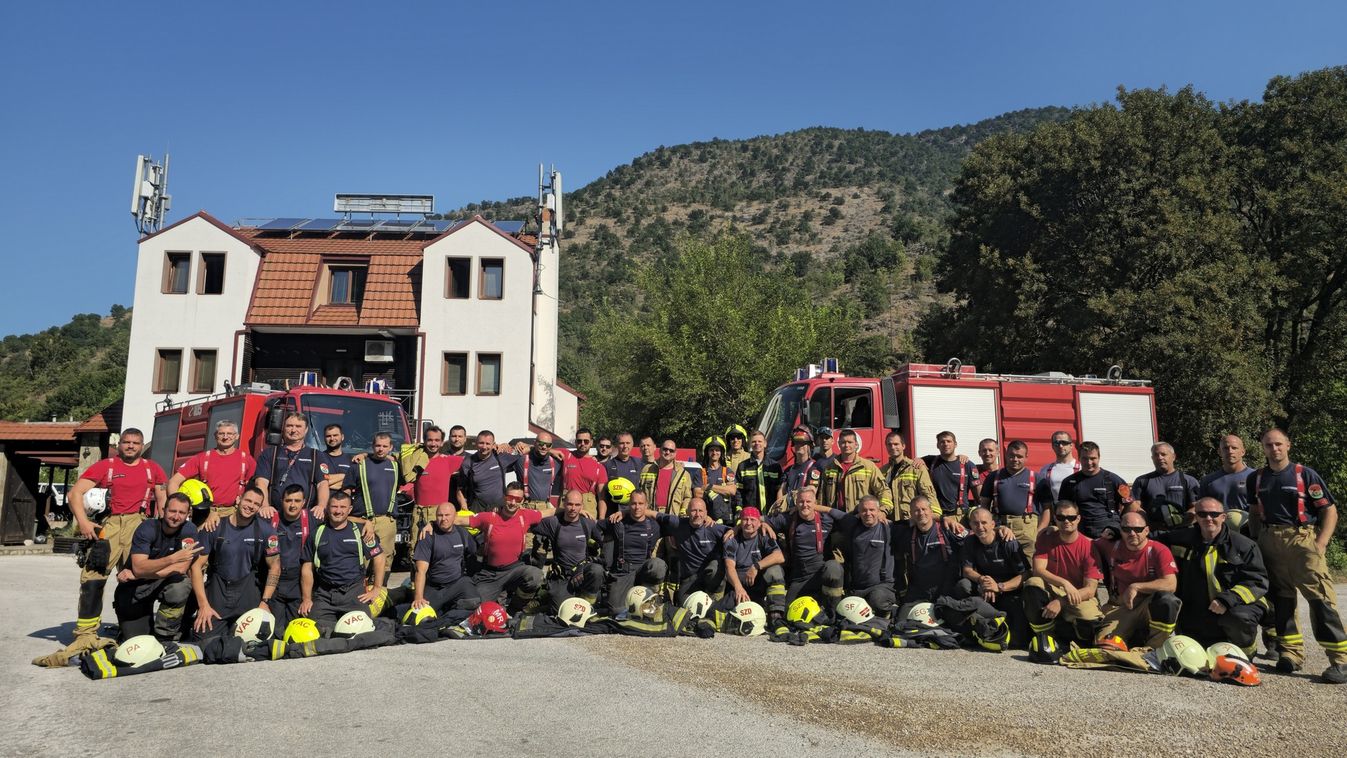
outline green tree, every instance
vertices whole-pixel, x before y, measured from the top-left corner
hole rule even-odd
[[[857,333],[855,316],[844,307],[816,302],[792,279],[767,270],[748,236],[727,233],[709,241],[684,236],[675,243],[675,254],[640,268],[636,278],[644,299],[638,312],[612,307],[601,313],[592,334],[591,360],[598,378],[585,411],[587,423],[608,429],[630,429],[671,436],[685,444],[695,444],[711,431],[749,421],[769,392],[792,375],[795,368],[827,354],[847,359],[875,350]]]
[[[1266,379],[1269,370],[1259,335],[1248,325],[1259,323],[1261,298],[1257,294],[1267,269],[1241,245],[1240,224],[1230,205],[1234,181],[1231,154],[1220,134],[1218,109],[1189,87],[1171,94],[1163,90],[1118,91],[1118,104],[1082,110],[1064,123],[1044,126],[1028,134],[993,138],[973,150],[956,185],[948,251],[939,268],[939,286],[957,295],[957,304],[923,325],[927,354],[958,355],[989,369],[1017,372],[1052,370],[1096,374],[1117,363],[1130,375],[1155,380],[1161,436],[1174,442],[1190,467],[1214,463],[1213,438],[1223,430],[1248,431],[1277,408]]]

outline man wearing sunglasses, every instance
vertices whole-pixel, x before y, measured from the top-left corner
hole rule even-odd
[[[1273,428],[1260,438],[1268,465],[1253,475],[1249,491],[1251,511],[1260,524],[1258,544],[1267,562],[1279,652],[1277,670],[1287,674],[1300,669],[1303,664],[1303,639],[1296,622],[1297,594],[1303,594],[1308,602],[1313,633],[1331,663],[1322,676],[1325,683],[1347,684],[1347,634],[1336,606],[1334,585],[1324,555],[1338,522],[1335,500],[1321,476],[1315,470],[1290,460],[1291,441],[1283,431]]]
[[[655,458],[645,464],[639,477],[639,486],[646,494],[648,502],[652,504],[654,512],[686,516],[688,503],[692,496],[692,483],[683,463],[676,460],[677,446],[673,440],[665,439],[656,449]]]
[[[576,490],[582,494],[584,511],[590,518],[598,518],[598,502],[602,495],[602,489],[609,479],[601,462],[589,454],[594,442],[594,435],[590,429],[582,427],[576,432],[574,453],[566,452],[563,457],[564,467],[564,487],[566,491]],[[606,451],[601,449],[601,455],[606,455]]]
[[[1059,499],[1059,491],[1062,483],[1067,477],[1081,469],[1082,465],[1074,456],[1074,440],[1069,432],[1060,430],[1053,433],[1051,440],[1052,450],[1055,456],[1055,460],[1043,466],[1038,473],[1038,477],[1046,486],[1050,487],[1053,502]]]
[[[1091,539],[1081,534],[1078,528],[1080,516],[1078,506],[1070,501],[1057,501],[1051,509],[1057,530],[1043,534],[1036,542],[1032,563],[1032,576],[1026,581],[1024,591],[1026,611],[1033,633],[1052,635],[1061,620],[1072,625],[1076,639],[1088,644],[1096,640],[1103,617],[1096,598],[1096,590],[1103,577],[1095,561]]]
[[[564,466],[559,455],[554,455],[554,439],[551,434],[539,431],[534,444],[525,456],[522,465],[523,481],[526,498],[525,505],[530,509],[539,510],[550,505],[554,507],[559,504],[562,492]]]
[[[1178,620],[1182,633],[1205,645],[1228,640],[1251,654],[1255,648],[1260,621],[1268,611],[1267,594],[1270,580],[1257,544],[1228,527],[1225,507],[1215,498],[1201,498],[1195,504],[1193,525],[1158,536],[1154,540],[1168,545],[1176,559],[1179,572],[1177,591],[1182,607]]]
[[[555,514],[556,509],[550,505],[540,510],[523,508],[525,498],[523,486],[518,482],[510,482],[505,486],[503,501],[495,510],[456,517],[454,524],[484,530],[482,547],[483,565],[473,578],[478,594],[483,601],[501,601],[502,595],[509,594],[507,610],[512,614],[519,613],[536,594],[544,579],[542,570],[523,561],[526,537],[531,528],[547,517]]]
[[[1164,544],[1149,540],[1149,529],[1141,512],[1133,511],[1122,516],[1120,526],[1122,536],[1118,541],[1096,540],[1092,544],[1109,592],[1109,601],[1103,610],[1105,622],[1099,637],[1120,636],[1130,645],[1142,644],[1157,649],[1175,630],[1181,603],[1176,596],[1178,568],[1170,551]]]

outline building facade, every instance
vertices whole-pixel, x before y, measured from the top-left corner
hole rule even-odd
[[[263,383],[280,390],[316,376],[326,386],[370,387],[400,399],[412,419],[495,431],[498,438],[526,437],[544,429],[564,439],[574,438],[580,396],[557,379],[558,250],[556,233],[524,234],[520,223],[494,223],[479,216],[461,222],[328,219],[276,219],[231,227],[201,211],[140,240],[124,402],[124,423],[149,431],[158,404],[189,401],[225,391],[227,385]]]

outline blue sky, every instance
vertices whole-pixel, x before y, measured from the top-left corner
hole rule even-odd
[[[128,208],[135,155],[172,153],[170,222],[203,208],[228,223],[244,217],[329,216],[336,192],[433,193],[438,210],[535,192],[537,163],[555,163],[573,189],[659,145],[777,133],[820,124],[904,132],[973,121],[1023,107],[1088,104],[1112,99],[1116,87],[1195,86],[1215,100],[1258,99],[1269,77],[1347,63],[1347,5],[1339,3],[1071,3],[725,2],[259,3],[7,2],[0,12],[0,177],[4,306],[0,335],[36,331],[118,303],[130,305],[137,235]]]

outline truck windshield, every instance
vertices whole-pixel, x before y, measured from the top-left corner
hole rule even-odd
[[[796,424],[802,399],[806,389],[805,384],[789,384],[780,388],[772,395],[757,426],[766,436],[767,448],[765,454],[767,461],[779,461],[784,457],[787,451],[791,431]]]
[[[387,432],[392,435],[394,454],[407,440],[405,416],[402,407],[395,403],[357,397],[330,395],[306,395],[301,401],[301,410],[309,422],[309,432],[306,444],[320,451],[326,448],[323,438],[324,428],[331,424],[341,425],[345,439],[343,449],[344,453],[367,452],[371,449],[373,436],[378,432]]]

